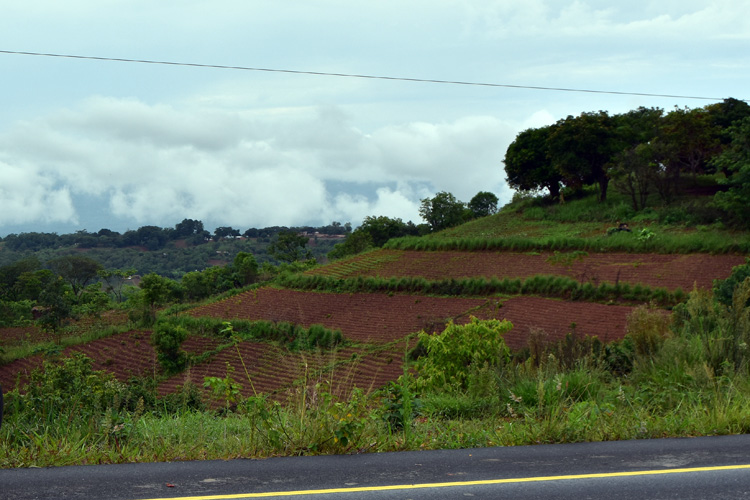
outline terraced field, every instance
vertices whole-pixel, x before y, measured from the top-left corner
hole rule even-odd
[[[159,392],[166,395],[190,380],[201,387],[206,376],[225,377],[229,365],[245,396],[268,392],[279,398],[303,384],[326,383],[342,395],[355,386],[368,390],[380,387],[402,374],[405,352],[416,343],[411,334],[423,330],[431,333],[441,331],[449,321],[466,323],[472,315],[484,319],[509,319],[515,326],[505,337],[507,344],[515,350],[526,347],[531,332],[543,332],[548,340],[559,340],[574,329],[577,335],[596,336],[607,343],[625,336],[627,319],[635,305],[576,302],[532,296],[441,297],[385,293],[336,293],[299,291],[268,286],[195,308],[183,314],[231,321],[237,319],[288,322],[307,327],[316,324],[341,331],[346,341],[344,348],[322,352],[292,353],[274,344],[244,341],[234,346],[218,338],[191,336],[182,347],[194,355],[216,350],[211,357],[160,383]],[[710,288],[714,279],[728,277],[733,267],[745,261],[739,255],[667,255],[608,253],[537,253],[379,250],[315,269],[308,273],[342,279],[361,277],[421,277],[431,280],[478,277],[527,278],[536,275],[561,275],[586,283],[626,283],[671,289]],[[94,360],[94,368],[112,371],[121,381],[133,376],[159,376],[159,369],[149,331],[132,331],[66,349],[64,353],[83,352]],[[42,355],[34,355],[0,367],[0,383],[7,388],[24,379],[30,370],[41,365]],[[41,339],[39,330],[29,327],[0,329],[0,347]]]
[[[679,255],[661,254],[593,253],[562,253],[544,252],[540,253],[434,251],[379,250],[313,270],[308,273],[343,278],[362,276],[393,277],[421,277],[434,280],[449,278],[495,277],[500,279],[507,278],[526,278],[536,275],[558,275],[570,277],[580,282],[611,283],[621,282],[688,291],[695,285],[700,288],[710,288],[714,279],[728,276],[734,266],[744,263],[744,257],[737,255],[718,255],[696,254]]]

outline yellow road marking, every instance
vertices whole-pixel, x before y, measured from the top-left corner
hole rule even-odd
[[[750,469],[750,464],[738,465],[657,470],[587,474],[560,476],[547,476],[523,478],[514,478],[486,480],[395,485],[308,490],[284,491],[238,494],[159,498],[145,499],[141,500],[218,500],[241,499],[262,498],[292,496],[330,494],[334,493],[365,492],[452,487],[502,484],[583,479],[656,475],[733,470]]]

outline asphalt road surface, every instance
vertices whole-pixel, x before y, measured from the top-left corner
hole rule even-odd
[[[29,499],[146,500],[173,498],[196,500],[261,498],[358,499],[440,499],[444,498],[583,499],[730,499],[750,498],[750,435],[733,436],[473,449],[267,459],[60,467],[41,469],[0,469],[0,500],[25,500]]]

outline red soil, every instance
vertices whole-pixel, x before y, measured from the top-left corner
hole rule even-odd
[[[695,254],[679,255],[609,253],[592,253],[568,265],[554,263],[555,257],[550,251],[539,254],[503,252],[417,251],[382,250],[330,265],[311,272],[344,278],[358,276],[401,277],[415,276],[435,280],[450,278],[490,277],[505,278],[527,278],[534,275],[564,275],[582,282],[623,282],[690,291],[694,285],[700,288],[710,288],[714,279],[727,278],[733,267],[745,263],[744,256]]]
[[[125,381],[134,376],[153,376],[159,373],[160,368],[157,360],[155,351],[150,341],[151,332],[145,331],[130,331],[80,345],[67,348],[62,351],[61,357],[68,357],[77,351],[92,359],[92,366],[94,370],[103,370],[113,373],[118,380]],[[22,383],[28,380],[29,372],[41,367],[43,362],[46,358],[41,354],[17,360],[0,367],[0,384],[6,392],[16,385],[18,378]],[[198,354],[216,348],[220,343],[219,339],[200,337],[189,337],[183,344],[183,349],[189,353]]]
[[[363,348],[347,348],[336,352],[290,353],[278,347],[263,343],[241,342],[236,349],[230,346],[207,361],[191,368],[186,372],[172,377],[160,385],[159,394],[175,393],[185,383],[192,382],[201,388],[206,401],[211,400],[210,390],[203,387],[204,376],[225,378],[229,365],[232,378],[241,385],[241,393],[245,397],[263,393],[275,393],[275,398],[282,399],[293,394],[301,382],[311,386],[320,383],[329,387],[335,395],[348,395],[354,386],[367,391],[378,388],[397,378],[402,372],[402,363],[405,351],[403,344],[375,353],[367,353]]]
[[[75,352],[81,352],[93,360],[92,366],[94,370],[104,370],[114,373],[119,380],[124,381],[133,376],[143,376],[158,370],[155,352],[150,342],[150,332],[138,331],[131,331],[64,349],[61,354],[62,357],[69,357]],[[40,354],[17,360],[0,367],[0,383],[5,391],[15,386],[17,378],[22,382],[27,380],[31,371],[42,366],[43,361],[47,358]]]
[[[396,340],[423,329],[430,332],[441,331],[449,319],[462,324],[472,315],[482,318],[509,319],[514,325],[513,331],[506,336],[507,343],[513,350],[525,347],[529,331],[544,330],[550,339],[560,339],[570,332],[572,323],[576,324],[576,332],[581,335],[598,336],[603,342],[622,338],[625,334],[626,317],[632,311],[633,307],[557,300],[534,297],[517,297],[506,300],[498,307],[498,300],[425,297],[407,295],[314,293],[264,288],[253,292],[247,292],[220,302],[192,310],[193,315],[254,320],[261,319],[292,322],[306,326],[317,323],[333,329],[340,329],[345,338],[363,342],[384,342]]]
[[[246,292],[219,302],[194,309],[189,313],[195,317],[208,316],[226,319],[266,320],[276,322],[285,321],[308,327],[313,324],[319,324],[332,329],[340,329],[346,338],[360,342],[387,342],[399,339],[410,333],[424,329],[432,332],[442,330],[447,320],[463,316],[473,309],[486,304],[485,299],[443,298],[401,295],[369,294],[341,294],[306,292],[268,288]]]

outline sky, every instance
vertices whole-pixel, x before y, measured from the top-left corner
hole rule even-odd
[[[494,193],[504,205],[514,194],[506,185],[502,161],[507,148],[519,132],[587,111],[625,112],[638,107],[701,107],[727,97],[750,100],[750,0],[633,0],[629,2],[590,0],[379,0],[373,3],[348,0],[23,0],[0,0],[0,136],[0,236],[24,232],[124,231],[146,225],[172,227],[185,218],[201,220],[207,228],[327,225],[334,221],[358,226],[366,216],[387,216],[420,223],[419,201],[446,190],[465,203],[481,190]],[[7,52],[25,52],[309,72],[393,77],[378,79],[26,55]],[[512,87],[419,82],[397,78],[496,84]],[[612,93],[558,91],[516,87],[540,87],[603,91]]]

